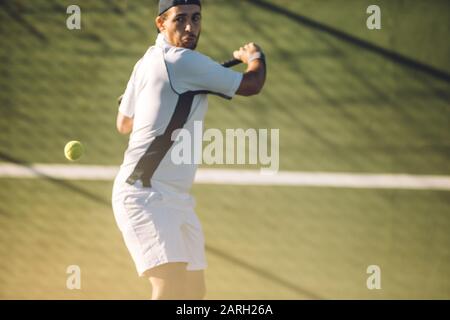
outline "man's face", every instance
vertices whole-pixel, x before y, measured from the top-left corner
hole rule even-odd
[[[164,14],[156,18],[156,24],[161,33],[163,33],[168,41],[173,45],[177,47],[181,47],[195,50],[200,36],[201,28],[201,8],[197,5],[180,5],[171,8]]]

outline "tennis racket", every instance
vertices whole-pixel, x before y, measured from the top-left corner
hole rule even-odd
[[[242,63],[242,61],[237,59],[232,59],[222,63],[222,66],[226,68],[228,68],[238,65]]]

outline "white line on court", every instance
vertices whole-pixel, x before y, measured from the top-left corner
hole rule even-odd
[[[200,184],[245,185],[301,186],[318,187],[355,188],[415,189],[420,190],[450,190],[450,176],[415,175],[405,174],[366,174],[322,172],[294,172],[282,171],[275,174],[263,174],[257,170],[206,169],[198,169],[195,181]],[[50,165],[38,164],[27,166],[2,163],[0,167],[0,178],[40,178],[44,177],[57,179],[78,180],[113,180],[118,170],[117,166],[71,165],[64,165],[54,164]]]

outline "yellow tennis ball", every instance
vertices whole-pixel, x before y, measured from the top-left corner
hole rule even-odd
[[[75,161],[79,159],[82,155],[84,151],[83,145],[78,141],[70,141],[65,145],[64,152],[66,158],[71,161]]]

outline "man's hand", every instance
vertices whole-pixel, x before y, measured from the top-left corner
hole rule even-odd
[[[261,48],[257,45],[252,42],[245,45],[238,50],[234,51],[233,56],[237,59],[242,61],[243,63],[248,64],[251,57],[258,53],[262,54],[262,52]]]
[[[239,59],[244,63],[248,65],[245,73],[244,73],[242,81],[236,93],[236,94],[244,96],[249,96],[257,94],[261,91],[264,85],[266,77],[266,65],[264,55],[260,47],[253,43],[249,43],[242,47],[233,53],[235,59]]]

